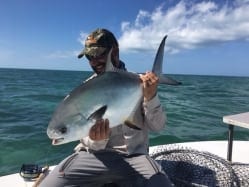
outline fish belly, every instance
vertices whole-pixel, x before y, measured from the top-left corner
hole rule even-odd
[[[142,94],[142,88],[139,77],[135,74],[129,73],[111,72],[107,72],[101,75],[89,82],[86,86],[84,96],[80,99],[80,102],[75,102],[79,105],[78,107],[82,109],[81,113],[85,113],[86,117],[91,115],[95,111],[103,106],[107,106],[107,109],[103,117],[104,118],[109,119],[110,127],[112,127],[121,124],[126,120],[132,121],[133,114],[141,102]]]

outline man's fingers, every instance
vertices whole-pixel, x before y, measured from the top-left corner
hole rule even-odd
[[[96,121],[95,125],[92,126],[90,130],[89,135],[92,140],[96,140],[96,141],[105,139],[109,138],[110,131],[109,127],[109,123],[108,119],[102,119],[97,121]]]
[[[105,129],[105,139],[109,138],[110,134],[109,121],[108,119],[105,119],[105,127],[104,125]]]

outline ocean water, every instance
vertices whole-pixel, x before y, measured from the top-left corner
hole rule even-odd
[[[56,164],[68,155],[72,153],[73,149],[77,142],[70,143],[58,146],[52,146],[46,134],[46,128],[53,112],[58,103],[63,99],[68,92],[78,85],[92,73],[90,72],[39,70],[0,69],[0,176],[16,172],[18,172],[23,163],[35,163],[41,165],[47,164],[52,165]],[[222,121],[222,117],[225,115],[240,113],[249,111],[249,77],[243,77],[205,76],[183,75],[169,75],[183,83],[181,86],[174,86],[160,85],[158,91],[159,96],[163,107],[167,115],[168,120],[165,130],[159,133],[150,134],[150,145],[157,145],[170,143],[191,141],[222,140],[227,139],[227,126]],[[249,140],[249,130],[237,127],[236,126],[234,135],[236,139],[245,140]]]

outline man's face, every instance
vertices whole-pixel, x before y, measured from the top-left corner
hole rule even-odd
[[[95,72],[95,73],[99,74],[104,72],[105,70],[105,66],[107,61],[108,51],[105,51],[104,53],[96,57],[91,57],[93,56],[86,55],[86,57],[89,61],[90,64],[92,68]]]

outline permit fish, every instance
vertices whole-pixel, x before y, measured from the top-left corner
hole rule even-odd
[[[105,72],[83,83],[71,91],[61,102],[55,110],[49,123],[47,130],[47,135],[52,141],[52,145],[59,145],[78,140],[87,136],[91,127],[95,124],[96,120],[103,119],[109,119],[110,128],[122,124],[138,130],[140,129],[133,121],[133,117],[136,110],[140,107],[143,100],[143,88],[142,83],[138,74],[125,71],[113,67],[111,60],[111,50],[108,55]],[[174,85],[180,84],[179,82],[167,77],[162,76],[162,67],[165,42],[167,34],[162,40],[157,52],[152,70],[159,78],[159,83]]]

